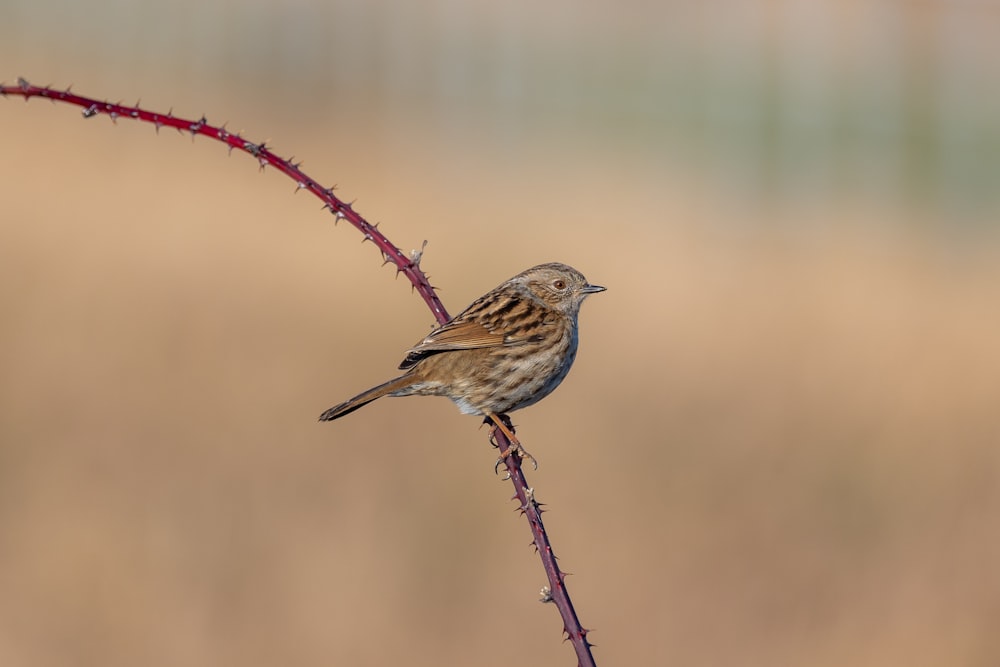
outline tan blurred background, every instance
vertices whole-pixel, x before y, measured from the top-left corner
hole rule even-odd
[[[1000,10],[984,1],[401,3],[350,2],[148,3],[1,0],[1,77],[15,77],[219,122],[297,158],[408,251],[429,239],[424,265],[453,313],[502,280],[539,261],[566,261],[609,290],[583,307],[581,352],[570,378],[551,398],[515,416],[520,435],[542,465],[531,476],[581,617],[606,665],[1000,665],[1000,243]],[[1,100],[0,337],[0,665],[571,665],[556,610],[535,601],[544,576],[478,424],[442,399],[383,400],[334,424],[315,423],[320,411],[391,375],[403,352],[433,324],[425,307],[346,223],[338,226],[289,181],[218,145],[127,121],[82,120],[76,107]]]

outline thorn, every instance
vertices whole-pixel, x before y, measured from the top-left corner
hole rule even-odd
[[[429,241],[424,240],[421,246],[420,250],[412,249],[410,257],[411,265],[419,268],[422,257]]]
[[[296,185],[295,193],[296,193],[300,190],[308,188],[307,187],[307,185],[301,181],[298,181]]]
[[[188,130],[191,132],[193,140],[195,134],[199,133],[204,127],[207,123],[207,119],[203,114],[201,118],[197,121],[189,125]]]
[[[387,264],[393,263],[392,259],[388,253],[383,250],[381,253],[384,261],[383,262],[381,266],[383,266],[383,267]]]
[[[18,77],[17,81],[18,85],[23,91],[27,91],[31,86],[29,82],[23,77]]]
[[[564,627],[563,631],[565,635],[563,639],[563,642],[570,640],[574,636]],[[589,648],[595,645],[588,643],[584,636],[579,637],[583,640],[585,645]]]

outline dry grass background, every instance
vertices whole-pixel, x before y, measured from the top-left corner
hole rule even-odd
[[[76,83],[84,95],[142,94],[148,107],[238,116],[250,139],[271,136],[279,150],[303,158],[311,175],[332,183],[406,250],[430,239],[424,264],[452,313],[512,274],[541,261],[566,261],[609,290],[583,307],[581,356],[563,388],[514,420],[542,468],[531,475],[584,624],[593,628],[599,665],[995,665],[1000,658],[1000,418],[1000,247],[990,238],[946,239],[885,221],[900,213],[857,201],[826,211],[788,207],[767,215],[718,205],[709,186],[633,155],[596,153],[573,143],[519,155],[477,139],[444,145],[423,127],[356,114],[301,121],[292,106],[254,106],[250,95],[201,99],[173,83],[110,80],[128,90]],[[338,226],[286,180],[214,145],[128,122],[82,121],[69,107],[7,101],[0,106],[4,200],[0,238],[0,665],[443,665],[572,664],[555,609],[535,602],[544,577],[478,425],[442,399],[384,400],[331,425],[315,423],[321,410],[392,374],[401,354],[433,324],[424,306],[347,224]]]

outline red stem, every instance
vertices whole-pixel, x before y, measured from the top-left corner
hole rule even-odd
[[[270,164],[297,183],[297,190],[308,190],[324,202],[324,207],[332,212],[337,220],[345,219],[364,233],[364,241],[372,241],[380,250],[386,263],[393,263],[399,272],[404,273],[427,304],[437,321],[443,325],[450,317],[419,266],[420,257],[417,252],[413,258],[407,256],[378,230],[377,226],[368,222],[353,210],[351,203],[345,202],[334,195],[332,188],[324,188],[300,169],[300,164],[278,157],[264,143],[258,144],[245,140],[240,134],[227,131],[224,126],[212,126],[204,116],[197,120],[184,119],[173,115],[172,111],[164,115],[134,106],[99,101],[73,93],[69,90],[61,91],[45,87],[34,86],[19,78],[17,86],[0,85],[0,95],[21,96],[26,100],[36,96],[84,107],[83,116],[89,118],[102,114],[109,116],[114,123],[119,118],[131,118],[153,124],[158,129],[165,126],[194,135],[206,136],[226,144],[231,151],[235,149],[249,154],[257,159],[262,169]]]
[[[541,600],[554,602],[563,620],[566,637],[572,644],[576,653],[580,667],[597,667],[587,638],[588,630],[581,625],[565,585],[566,574],[560,570],[541,517],[543,510],[534,497],[534,491],[528,484],[523,474],[520,455],[505,456],[504,462],[522,511],[527,518],[532,532],[534,544],[542,562],[549,583],[547,593]],[[512,445],[500,429],[494,429],[494,436],[500,451],[509,451]]]
[[[135,119],[153,124],[158,129],[164,126],[217,140],[234,149],[250,154],[257,159],[262,169],[269,165],[277,169],[296,182],[297,190],[307,190],[322,200],[337,220],[345,219],[361,231],[365,241],[371,241],[380,249],[385,263],[393,263],[399,272],[404,273],[424,300],[439,323],[444,324],[451,318],[420,267],[421,251],[415,251],[410,258],[386,238],[378,229],[353,210],[352,205],[334,196],[332,188],[324,188],[300,169],[300,164],[278,157],[264,143],[255,144],[221,127],[210,125],[204,116],[197,120],[175,117],[171,111],[164,115],[133,106],[100,101],[70,92],[32,85],[22,78],[15,86],[0,84],[0,96],[22,96],[26,101],[35,96],[82,106],[84,119],[101,114],[108,115],[114,123],[119,117]],[[541,518],[542,511],[524,477],[519,456],[506,456],[505,463],[523,512],[527,516],[535,544],[547,576],[549,593],[544,600],[554,602],[563,618],[564,630],[575,649],[581,667],[596,666],[586,638],[588,631],[581,626],[565,586],[565,574],[559,569]],[[495,436],[501,452],[509,450],[511,445],[502,432],[497,429]]]

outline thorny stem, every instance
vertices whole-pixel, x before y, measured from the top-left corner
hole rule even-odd
[[[549,584],[543,592],[542,601],[555,603],[562,617],[566,637],[572,644],[576,652],[580,667],[596,667],[590,643],[587,639],[588,630],[582,627],[565,585],[566,573],[562,572],[559,567],[541,517],[543,511],[534,496],[534,489],[529,487],[522,470],[522,459],[520,455],[513,453],[504,458],[508,476],[514,486],[516,497],[520,505],[520,509],[527,518],[532,532],[534,545],[543,565]],[[493,434],[500,452],[513,451],[509,440],[500,429],[495,429]],[[508,418],[504,415],[507,426],[514,432],[513,427]]]
[[[325,188],[301,170],[301,165],[275,155],[264,143],[257,144],[246,140],[238,133],[231,133],[222,126],[211,125],[204,116],[197,120],[184,119],[173,115],[172,111],[164,114],[149,111],[139,107],[101,101],[64,90],[35,86],[20,77],[15,85],[0,84],[0,95],[25,98],[41,97],[82,107],[84,119],[104,114],[114,122],[119,118],[129,118],[152,123],[157,131],[164,126],[194,135],[202,135],[226,144],[230,151],[236,149],[256,158],[262,170],[269,164],[296,182],[297,190],[307,190],[324,202],[324,209],[329,209],[337,221],[345,219],[361,231],[365,241],[372,241],[379,249],[385,262],[394,264],[398,273],[404,273],[427,304],[436,320],[442,325],[451,318],[420,267],[422,249],[407,256],[373,225],[352,209],[351,203],[343,201],[333,194],[333,188]],[[574,646],[581,667],[595,666],[595,662],[586,638],[589,631],[581,626],[565,586],[565,574],[559,568],[541,518],[542,510],[523,474],[520,456],[513,454],[505,457],[504,461],[522,511],[528,519],[535,547],[541,559],[549,583],[541,601],[555,603],[562,617],[567,638]],[[509,451],[511,444],[498,428],[495,435],[500,451]]]
[[[206,136],[226,144],[230,151],[236,149],[256,158],[262,171],[269,164],[296,182],[296,190],[307,190],[324,202],[324,209],[329,209],[337,221],[345,219],[361,231],[364,236],[363,241],[372,241],[381,251],[384,262],[395,264],[398,273],[403,272],[427,304],[437,321],[442,324],[450,319],[444,307],[419,265],[422,251],[415,251],[410,258],[386,238],[378,229],[376,224],[371,224],[353,210],[351,203],[342,201],[334,195],[333,188],[325,188],[301,170],[301,165],[277,156],[263,143],[258,144],[245,140],[240,134],[227,131],[224,126],[214,126],[203,116],[196,121],[173,116],[172,111],[162,114],[118,103],[103,102],[73,93],[68,89],[64,91],[35,86],[21,78],[16,86],[0,85],[0,95],[20,96],[27,100],[36,96],[84,107],[83,118],[89,118],[102,114],[109,116],[114,123],[119,118],[131,118],[153,124],[158,132],[161,127],[171,127],[182,133]]]

